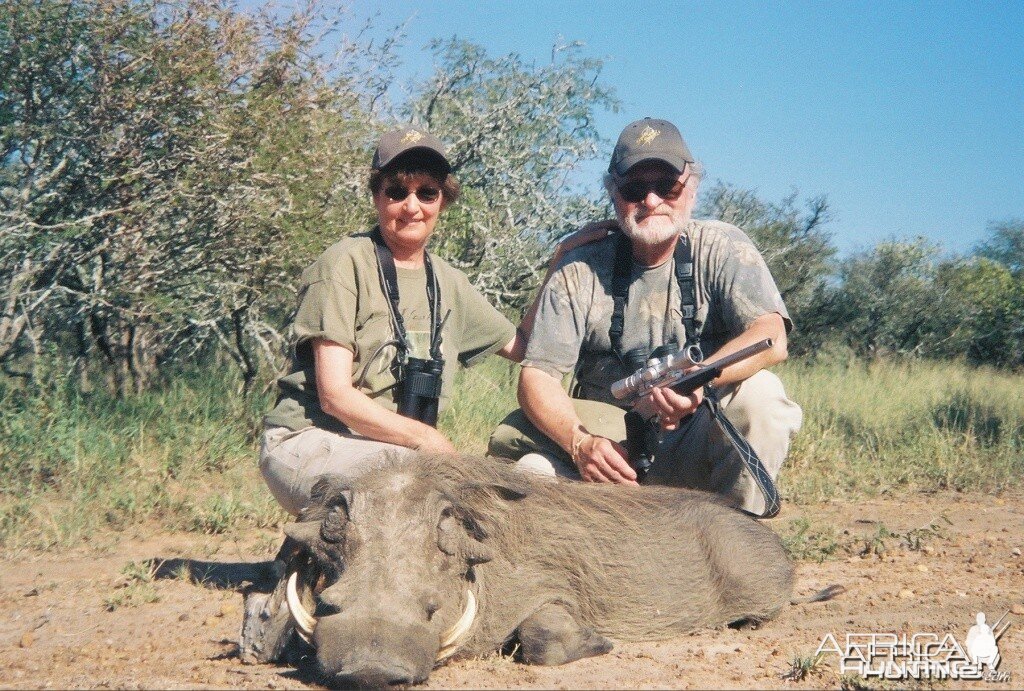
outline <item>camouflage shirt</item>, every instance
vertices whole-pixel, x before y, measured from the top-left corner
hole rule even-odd
[[[569,251],[544,288],[523,366],[535,367],[559,379],[572,370],[575,375],[578,398],[621,404],[610,395],[610,384],[630,374],[612,351],[609,333],[613,308],[612,287],[617,233],[607,238]],[[692,221],[685,231],[690,240],[694,263],[697,311],[696,324],[701,333],[701,345],[706,356],[712,354],[725,343],[745,331],[756,318],[772,312],[782,315],[787,332],[792,329],[791,319],[764,260],[748,236],[737,227],[719,221]],[[656,267],[645,267],[634,262],[624,316],[622,346],[624,353],[637,348],[653,349],[667,343],[684,344],[685,334],[682,322],[680,291],[674,275],[673,258]]]

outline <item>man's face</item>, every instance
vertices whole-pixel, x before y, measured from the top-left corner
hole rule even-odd
[[[678,176],[667,164],[653,161],[636,164],[618,183],[613,194],[613,201],[620,226],[629,238],[637,242],[654,245],[664,242],[681,232],[690,219],[696,197],[697,178],[691,177],[689,166]]]

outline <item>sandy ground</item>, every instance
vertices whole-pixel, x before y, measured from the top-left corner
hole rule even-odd
[[[846,504],[788,507],[770,525],[785,534],[803,517],[815,527],[831,527],[844,548],[829,560],[799,562],[797,595],[806,595],[835,582],[848,590],[831,602],[791,606],[777,619],[756,630],[708,630],[666,641],[618,645],[610,654],[554,668],[529,667],[498,655],[451,663],[434,671],[426,687],[523,688],[748,688],[895,687],[839,674],[837,655],[829,655],[799,680],[792,679],[794,657],[810,657],[829,631],[842,643],[849,632],[950,633],[962,644],[977,612],[986,612],[991,623],[1012,608],[1010,627],[1000,640],[1001,672],[1010,676],[1009,682],[933,682],[940,688],[1021,688],[1024,680],[1024,495],[994,497],[947,494]],[[230,573],[252,568],[236,563],[266,560],[277,546],[278,535],[253,531],[230,537],[139,532],[119,535],[74,551],[16,555],[0,566],[0,687],[183,688],[303,688],[315,685],[289,667],[240,664],[236,643],[243,601],[236,586],[213,577],[202,585],[165,568],[167,575],[146,584],[123,574],[126,564],[155,558],[184,560],[193,572]],[[872,542],[882,524],[895,536]]]

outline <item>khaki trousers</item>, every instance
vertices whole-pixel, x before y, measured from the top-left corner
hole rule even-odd
[[[296,432],[284,427],[272,427],[265,430],[260,453],[260,469],[264,479],[274,496],[285,510],[296,517],[308,505],[312,488],[319,476],[330,473],[351,479],[374,465],[373,460],[385,453],[396,454],[412,453],[408,448],[359,437],[342,435],[311,426]]]
[[[787,397],[781,380],[771,372],[762,370],[740,383],[720,389],[720,403],[725,414],[755,450],[772,478],[776,478],[788,453],[792,438],[802,425],[802,412],[799,406]],[[685,429],[663,435],[655,461],[659,483],[674,484],[728,495],[741,508],[759,514],[764,508],[763,498],[746,469],[741,467],[726,467],[728,454],[721,441],[692,431],[688,434]],[[539,431],[521,410],[516,410],[502,421],[490,437],[488,454],[518,459],[520,467],[544,474],[580,479],[579,473],[567,453]],[[625,444],[626,434],[623,410],[611,405],[594,401],[574,400],[574,406],[585,428],[592,433]]]

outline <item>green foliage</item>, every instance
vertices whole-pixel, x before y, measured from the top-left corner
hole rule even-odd
[[[823,664],[824,655],[822,654],[802,656],[795,654],[791,662],[791,667],[782,678],[787,681],[797,682],[804,681],[818,669]]]
[[[268,493],[257,488],[256,439],[260,418],[271,402],[268,396],[241,397],[238,392],[238,379],[229,372],[208,370],[184,374],[170,384],[144,393],[118,397],[101,390],[86,395],[77,389],[73,379],[57,380],[38,387],[14,387],[0,379],[0,542],[5,548],[65,546],[84,540],[99,529],[130,530],[149,521],[196,531],[223,532],[227,524],[261,526],[275,523],[282,514]]]
[[[842,547],[834,527],[830,526],[824,527],[814,526],[809,519],[802,517],[791,522],[786,528],[786,532],[781,536],[783,544],[793,559],[803,561],[815,561],[820,563],[834,556]]]
[[[990,237],[981,243],[975,252],[980,256],[989,259],[1005,266],[1014,274],[1019,276],[1024,269],[1024,219],[1016,218],[990,224],[989,230]]]
[[[76,357],[83,384],[100,369],[113,391],[145,390],[163,364],[215,349],[231,358],[251,385],[262,360],[277,366],[296,270],[329,239],[364,224],[367,204],[348,192],[360,181],[373,126],[364,95],[314,53],[322,32],[330,29],[311,7],[290,14],[238,14],[226,0],[103,2],[96,0],[17,1],[7,6],[0,30],[0,222],[0,362],[49,347]]]
[[[160,601],[160,597],[153,583],[155,571],[152,565],[135,562],[129,562],[121,571],[122,579],[116,584],[114,592],[104,599],[104,608],[108,611],[114,611],[122,607],[135,607]]]
[[[839,271],[839,282],[833,286],[823,286],[818,289],[812,302],[811,311],[817,314],[818,321],[832,330],[831,336],[839,336],[844,343],[859,355],[875,357],[893,353],[900,354],[918,353],[925,344],[926,336],[931,333],[930,322],[936,314],[941,312],[945,295],[937,291],[934,280],[938,248],[921,238],[913,242],[886,242],[842,262]]]
[[[720,182],[702,194],[696,216],[717,219],[737,226],[744,230],[756,244],[772,273],[792,318],[800,328],[795,332],[794,351],[806,350],[817,331],[810,325],[817,316],[811,308],[813,293],[822,287],[832,268],[832,259],[836,251],[824,226],[832,219],[825,197],[812,198],[806,202],[806,211],[802,213],[797,207],[795,193],[777,204],[764,201],[753,192]]]
[[[0,546],[5,550],[74,545],[108,529],[130,531],[144,524],[211,534],[275,525],[285,517],[262,482],[256,463],[261,415],[271,406],[271,395],[243,397],[230,370],[196,369],[153,391],[119,397],[100,391],[83,395],[69,378],[38,387],[12,387],[0,381]],[[799,503],[949,490],[998,492],[1018,486],[1024,467],[1024,391],[1020,375],[950,363],[864,363],[838,358],[832,361],[789,362],[779,370],[790,394],[804,409],[805,421],[779,479],[785,500]],[[459,375],[453,400],[441,419],[441,430],[466,452],[483,453],[489,433],[515,405],[515,369],[496,357]],[[943,535],[941,517],[925,527],[896,535],[842,536],[831,526],[797,520],[786,528],[784,540],[795,558],[817,561],[862,552],[873,536],[885,545],[917,550]]]
[[[580,55],[579,45],[555,46],[549,63],[538,65],[527,63],[514,54],[493,58],[477,45],[453,39],[432,41],[435,66],[433,74],[417,86],[402,113],[412,121],[421,123],[448,143],[453,170],[465,189],[464,199],[447,211],[434,245],[437,251],[469,274],[474,283],[496,306],[522,308],[539,279],[538,273],[549,258],[554,239],[604,214],[602,199],[593,199],[583,190],[574,189],[566,178],[584,161],[597,157],[601,142],[593,121],[599,110],[618,108],[611,90],[600,84],[601,61]]]
[[[784,495],[799,502],[894,494],[907,491],[971,490],[998,491],[1015,485],[1024,469],[1024,394],[1020,376],[956,363],[922,361],[861,363],[839,355],[832,361],[820,357],[817,362],[788,362],[778,370],[790,396],[804,408],[804,427],[796,438],[780,480]]]

